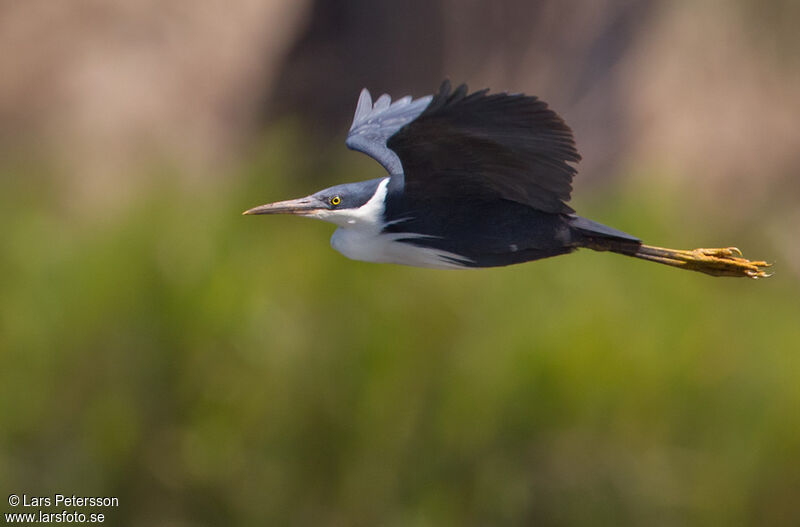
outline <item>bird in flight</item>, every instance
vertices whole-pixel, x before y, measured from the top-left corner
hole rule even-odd
[[[767,262],[746,260],[737,248],[678,250],[645,245],[636,237],[577,215],[568,204],[579,159],[571,130],[548,105],[534,96],[478,91],[470,93],[464,83],[454,90],[446,80],[437,94],[415,99],[406,96],[393,102],[385,93],[374,102],[366,88],[361,93],[345,144],[372,157],[386,169],[388,177],[334,186],[302,198],[266,204],[245,211],[244,215],[289,214],[320,219],[338,225],[330,241],[333,248],[350,259],[442,269],[455,269],[505,266],[568,253],[580,248],[607,251],[717,276],[766,277]]]

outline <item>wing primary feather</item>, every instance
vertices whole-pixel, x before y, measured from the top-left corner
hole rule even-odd
[[[373,109],[374,112],[380,112],[386,109],[390,106],[391,101],[391,97],[387,94],[382,94],[377,100],[374,104]]]
[[[500,198],[518,202],[549,213],[571,213],[572,209],[565,203],[570,199],[572,177],[578,171],[568,163],[580,161],[570,129],[559,116],[538,98],[521,94],[489,93],[487,89],[469,93],[465,83],[453,90],[449,81],[445,80],[432,100],[420,114],[388,138],[387,145],[397,156],[403,172],[406,195],[414,199],[445,198]]]
[[[355,127],[357,123],[363,121],[367,115],[371,112],[373,108],[372,99],[369,91],[365,87],[360,93],[351,129]]]

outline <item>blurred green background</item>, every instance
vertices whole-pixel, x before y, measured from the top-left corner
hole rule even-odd
[[[746,2],[691,4],[648,2],[502,3],[475,44],[490,49],[479,61],[468,62],[451,48],[483,13],[474,5],[452,18],[446,1],[420,36],[433,39],[438,22],[446,28],[433,62],[388,71],[383,57],[346,57],[362,27],[382,28],[402,10],[391,2],[359,3],[333,18],[331,2],[280,3],[235,2],[219,12],[174,0],[164,12],[160,4],[113,9],[87,0],[77,15],[42,3],[6,5],[4,39],[20,38],[62,20],[115,45],[69,49],[56,57],[63,34],[24,61],[18,54],[0,69],[9,72],[0,88],[0,355],[0,492],[33,495],[73,494],[120,497],[119,509],[103,509],[111,525],[770,525],[800,525],[800,296],[797,129],[797,43],[785,21],[798,12],[790,1],[765,12]],[[330,184],[377,177],[382,169],[342,145],[358,87],[384,83],[394,96],[432,92],[443,75],[497,88],[541,94],[572,123],[585,158],[572,204],[581,214],[671,248],[738,245],[749,257],[776,261],[774,278],[758,281],[712,278],[591,250],[507,269],[449,272],[351,262],[329,248],[330,225],[293,218],[242,218],[240,211],[264,202],[304,195]],[[171,65],[177,70],[151,93],[124,99],[117,90],[147,91],[120,71],[133,54],[142,79]],[[224,68],[207,75],[214,55],[193,45],[223,35],[219,64],[262,64],[248,83]],[[387,49],[414,50],[410,35],[401,32],[377,39]],[[238,45],[227,28],[236,13],[253,26]],[[310,82],[309,74],[345,64],[329,87]],[[551,28],[548,42],[572,43],[543,49],[539,31],[555,19],[565,24],[564,35]],[[251,39],[286,24],[284,42]],[[670,86],[685,86],[681,108],[669,104]],[[318,39],[336,51],[311,61]],[[324,100],[317,108],[301,96],[302,88]],[[50,75],[92,82],[43,82]],[[48,61],[73,66],[47,74]],[[431,8],[411,3],[406,17]],[[191,76],[197,62],[206,76]],[[517,10],[537,16],[521,21]]]

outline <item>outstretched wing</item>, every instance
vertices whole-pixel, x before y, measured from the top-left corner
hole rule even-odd
[[[408,195],[423,199],[430,197],[478,197],[501,198],[525,204],[542,211],[553,213],[572,213],[572,209],[564,203],[570,199],[572,179],[577,170],[568,163],[580,161],[570,129],[558,115],[536,97],[519,94],[488,94],[486,89],[468,95],[466,85],[462,85],[452,92],[448,81],[444,81],[439,92],[417,117],[388,138],[387,145],[401,162],[405,178],[405,191]]]
[[[346,140],[346,145],[351,149],[363,152],[377,160],[392,175],[399,175],[403,173],[403,168],[400,160],[395,153],[387,147],[387,140],[404,126],[408,124],[418,117],[430,103],[433,97],[428,96],[413,100],[409,95],[393,102],[387,93],[379,97],[373,105],[371,95],[367,89],[363,89],[360,94],[353,122]]]
[[[574,211],[564,203],[570,200],[572,178],[577,171],[570,163],[580,161],[571,130],[560,117],[538,98],[521,94],[488,94],[488,89],[469,94],[464,83],[452,92],[449,81],[444,81],[437,96],[427,96],[415,100],[405,97],[394,102],[385,93],[373,103],[368,90],[362,90],[352,125],[346,141],[347,147],[366,153],[381,163],[391,175],[404,175],[405,192],[416,199],[477,197],[506,199],[524,204],[545,212],[570,213]]]

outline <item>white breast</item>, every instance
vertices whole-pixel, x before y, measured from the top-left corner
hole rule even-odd
[[[411,266],[441,269],[461,269],[467,267],[462,262],[466,263],[470,261],[456,254],[435,249],[417,246],[396,240],[418,238],[423,236],[416,234],[392,233],[377,233],[367,232],[355,229],[339,228],[334,233],[331,239],[331,244],[333,248],[345,256],[355,260],[380,263],[392,263]]]

